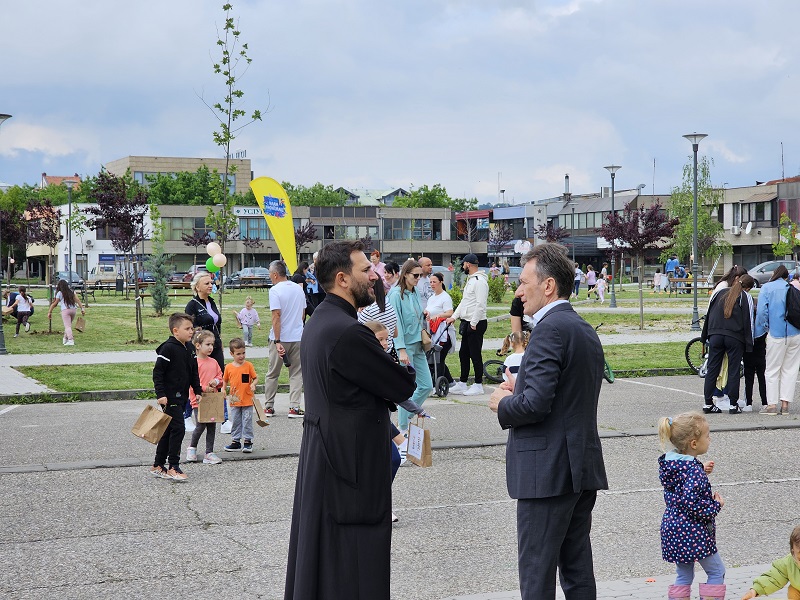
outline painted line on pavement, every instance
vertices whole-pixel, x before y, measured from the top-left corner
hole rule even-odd
[[[629,379],[620,379],[622,378],[616,380],[616,381],[645,386],[653,387],[666,390],[677,392],[694,396],[704,398],[704,395],[675,388],[648,383],[638,381],[634,381]]]
[[[21,405],[12,405],[0,410],[0,415],[2,415],[10,411],[19,407]]]

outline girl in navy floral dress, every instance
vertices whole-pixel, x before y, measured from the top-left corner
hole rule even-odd
[[[661,526],[662,554],[665,561],[675,563],[677,574],[675,584],[669,587],[668,596],[670,600],[690,600],[694,571],[694,563],[698,561],[708,576],[707,584],[700,584],[700,600],[722,600],[725,595],[724,575],[725,567],[716,547],[715,532],[715,518],[725,503],[717,491],[712,494],[711,486],[707,475],[713,471],[713,460],[703,463],[696,458],[706,453],[710,444],[709,425],[704,416],[698,412],[682,413],[674,418],[662,418],[659,423],[659,436],[663,449],[674,447],[658,459],[660,479],[663,487],[666,507]]]

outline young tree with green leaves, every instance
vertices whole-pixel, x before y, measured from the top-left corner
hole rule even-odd
[[[151,236],[151,253],[146,263],[146,268],[152,272],[155,281],[150,287],[152,305],[157,317],[162,316],[165,310],[170,307],[169,291],[167,283],[169,279],[171,255],[165,254],[165,226],[161,221],[160,212],[156,204],[150,203],[150,214],[153,230]]]
[[[231,155],[231,144],[240,130],[256,121],[262,121],[261,110],[255,110],[247,117],[247,112],[241,107],[244,92],[238,87],[252,60],[248,55],[248,44],[240,41],[240,32],[238,28],[238,20],[232,16],[233,4],[227,3],[222,7],[225,12],[225,22],[216,42],[220,54],[217,62],[213,62],[213,71],[224,79],[225,96],[223,100],[210,106],[206,103],[219,122],[219,129],[213,133],[214,142],[225,152],[225,171],[221,179],[222,197],[228,197],[229,175],[236,170],[230,163]],[[242,118],[250,118],[246,123],[237,122]]]
[[[698,159],[697,179],[698,183],[698,263],[703,268],[705,258],[715,259],[719,254],[730,253],[732,249],[731,245],[724,240],[724,228],[717,218],[716,213],[720,208],[724,194],[721,188],[713,186],[711,182],[711,169],[714,160],[704,155]],[[679,223],[675,230],[673,246],[668,250],[664,250],[660,258],[663,262],[667,260],[669,253],[674,252],[684,260],[688,260],[693,252],[693,214],[694,182],[693,157],[684,166],[681,186],[673,188],[669,210],[671,216],[678,219]],[[700,276],[700,273],[692,275],[696,278]]]
[[[292,206],[345,206],[347,202],[347,196],[344,192],[335,190],[331,185],[326,186],[318,182],[311,187],[307,187],[300,185],[293,185],[287,181],[281,183],[289,198]]]
[[[798,226],[790,218],[786,213],[781,213],[779,224],[779,241],[773,244],[773,253],[776,258],[783,258],[792,255],[797,244],[797,240]]]

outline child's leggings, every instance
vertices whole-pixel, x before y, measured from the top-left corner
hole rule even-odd
[[[190,445],[192,447],[197,448],[201,436],[204,430],[206,433],[206,448],[205,453],[208,454],[214,452],[214,447],[216,431],[216,423],[201,423],[197,422],[198,413],[198,409],[194,408],[192,412],[194,419],[197,424],[192,434]]]
[[[725,568],[719,552],[697,561],[706,573],[708,578],[707,584],[724,584]],[[675,585],[692,585],[694,574],[694,562],[691,563],[676,563],[677,577],[676,575]]]

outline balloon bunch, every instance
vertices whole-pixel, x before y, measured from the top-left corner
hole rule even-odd
[[[218,271],[226,264],[227,260],[226,256],[222,253],[220,245],[216,242],[210,242],[206,247],[207,253],[210,255],[205,264],[206,268],[210,274]]]

